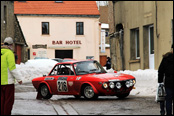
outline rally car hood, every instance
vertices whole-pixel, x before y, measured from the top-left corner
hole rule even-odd
[[[94,74],[93,77],[107,80],[108,81],[116,81],[114,80],[118,81],[116,80],[120,81],[125,80],[134,79],[136,78],[132,76],[127,74],[119,73],[107,73],[103,74]]]

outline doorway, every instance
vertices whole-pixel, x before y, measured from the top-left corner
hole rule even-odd
[[[154,27],[153,26],[149,26],[148,30],[149,34],[149,69],[154,69]]]
[[[63,58],[61,59],[68,58],[73,58],[73,50],[55,50],[55,58]]]
[[[17,45],[16,43],[15,48],[15,60],[16,64],[20,64],[22,60],[21,56],[22,52],[22,46],[21,45]]]
[[[106,65],[107,57],[106,55],[102,55],[104,56],[100,56],[100,63],[102,66]]]

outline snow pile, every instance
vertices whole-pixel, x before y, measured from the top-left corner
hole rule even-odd
[[[48,75],[48,74],[54,66],[54,65],[58,63],[59,62],[49,59],[38,59],[36,60],[28,60],[25,64],[23,63],[19,64],[21,65],[16,64],[16,68],[17,68],[19,75],[20,73],[23,81],[23,83],[25,83],[31,82],[32,79],[38,77],[40,77],[44,75]]]
[[[157,79],[158,81],[158,71],[156,70],[150,69],[142,70],[140,69],[136,71],[124,70],[126,71],[119,71],[116,73],[122,73],[131,75],[135,77],[136,78],[136,82],[135,87],[137,89],[133,89],[131,92],[131,95],[148,96],[155,96],[156,94],[158,82]],[[106,71],[109,73],[113,73],[115,71],[112,69]],[[103,68],[106,70],[106,67]]]
[[[136,82],[135,87],[137,89],[133,89],[131,92],[132,95],[138,95],[142,96],[140,95],[147,96],[152,96],[156,95],[156,93],[158,82],[157,84],[158,76],[158,72],[159,71],[150,69],[142,70],[138,69],[140,70],[135,71],[131,71],[127,70],[118,72],[121,73],[129,74],[135,77],[136,78]]]
[[[136,83],[135,88],[137,89],[133,89],[131,92],[131,95],[148,96],[154,96],[156,95],[157,83],[157,70],[145,69],[147,70],[140,70],[140,69],[136,71],[124,70],[126,71],[119,71],[116,73],[120,73],[129,74],[135,77],[136,79]],[[44,75],[48,75],[48,74],[54,66],[54,65],[58,63],[58,62],[55,61],[50,59],[38,59],[36,60],[27,60],[29,61],[24,64],[24,63],[19,64],[21,65],[16,65],[18,71],[21,75],[23,79],[23,83],[31,83],[31,81],[33,78],[40,77]],[[108,70],[106,71],[108,72],[114,72],[114,70],[112,69]],[[105,66],[104,68],[106,69]]]

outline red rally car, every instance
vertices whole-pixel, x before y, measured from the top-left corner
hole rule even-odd
[[[89,60],[85,61],[76,61],[64,62],[56,64],[48,75],[46,76],[35,78],[32,81],[33,85],[36,89],[38,92],[38,96],[45,99],[49,99],[54,95],[73,95],[77,98],[79,98],[82,96],[87,99],[95,99],[99,96],[113,95],[119,97],[119,98],[123,98],[127,97],[130,93],[130,92],[134,87],[136,81],[134,77],[130,75],[118,73],[115,70],[115,73],[107,73],[103,68],[97,61],[93,60]]]

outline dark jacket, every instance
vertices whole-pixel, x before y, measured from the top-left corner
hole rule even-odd
[[[173,84],[174,79],[172,78],[174,78],[173,73],[173,53],[166,53],[163,57],[163,58],[158,70],[158,83],[162,83],[163,81],[164,80],[165,87],[173,89],[173,86],[174,82]],[[164,78],[164,76],[165,77],[165,81]]]
[[[105,65],[107,70],[110,69],[111,69],[111,60],[108,56],[107,60],[106,65]]]

